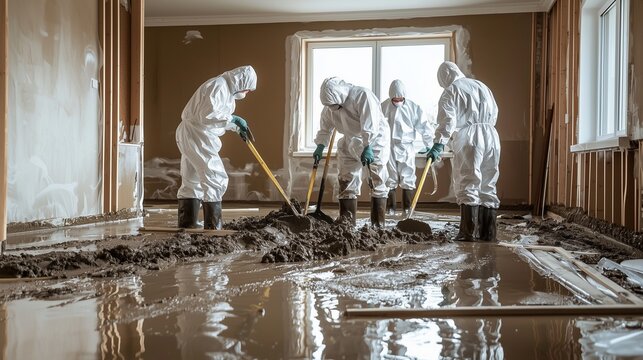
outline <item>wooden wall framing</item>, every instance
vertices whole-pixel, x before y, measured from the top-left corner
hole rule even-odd
[[[7,149],[8,109],[8,0],[0,0],[0,93],[1,91],[0,100],[0,170],[1,174],[0,179],[0,242],[4,242],[7,237]]]
[[[546,183],[546,191],[536,196],[536,210],[542,202],[548,205],[561,205],[569,208],[580,207],[590,216],[635,230],[641,230],[641,194],[640,189],[641,165],[640,140],[630,149],[611,149],[572,153],[570,146],[578,143],[578,87],[580,40],[580,24],[581,0],[558,0],[546,16],[540,38],[534,38],[532,46],[546,49],[544,59],[545,76],[540,78],[535,86],[539,86],[543,91],[535,94],[542,97],[533,102],[538,105],[532,110],[535,115],[534,132],[546,132],[546,110],[553,110],[551,133],[551,140],[548,145],[543,143],[534,143],[532,150],[536,152],[541,151],[549,155],[548,170],[544,178]],[[534,163],[531,169],[537,169],[538,164]]]
[[[120,209],[118,195],[118,164],[119,144],[133,142],[142,143],[141,139],[135,139],[133,135],[137,126],[139,129],[138,133],[142,135],[143,117],[143,49],[144,27],[144,0],[129,0],[129,12],[119,0],[99,0],[100,37],[102,52],[103,65],[100,76],[100,87],[103,106],[103,212],[113,212]]]

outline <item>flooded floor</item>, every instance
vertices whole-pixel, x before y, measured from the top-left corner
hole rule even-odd
[[[244,251],[116,279],[99,280],[87,278],[32,282],[28,286],[61,287],[73,282],[77,291],[49,297],[45,300],[30,298],[8,301],[0,305],[0,358],[13,359],[48,358],[147,358],[152,359],[193,358],[235,359],[240,358],[366,359],[461,358],[487,359],[634,358],[643,353],[642,317],[634,319],[559,317],[533,317],[425,319],[349,319],[342,314],[346,308],[392,306],[409,308],[496,305],[555,305],[580,303],[579,299],[558,282],[540,275],[509,249],[493,244],[449,243],[442,245],[393,245],[332,260],[301,263],[260,264],[262,253]],[[176,214],[173,210],[153,209],[147,218],[114,224],[16,234],[9,239],[7,249],[10,253],[58,243],[137,233],[140,226],[174,226]],[[459,220],[450,213],[419,213],[436,230],[447,229]],[[266,212],[250,209],[223,213],[226,220],[242,215],[254,216]],[[504,232],[499,235],[507,239],[514,235]],[[367,218],[368,212],[359,212],[358,216]]]

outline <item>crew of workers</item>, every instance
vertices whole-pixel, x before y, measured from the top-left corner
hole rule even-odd
[[[444,89],[438,103],[437,122],[432,122],[418,104],[407,98],[404,84],[399,79],[390,83],[389,98],[380,103],[378,98],[370,89],[353,85],[335,76],[325,79],[320,87],[320,100],[324,106],[320,120],[320,127],[314,139],[316,146],[313,157],[316,162],[320,160],[334,130],[343,135],[337,145],[340,217],[348,217],[354,224],[364,169],[369,178],[371,203],[370,216],[371,224],[376,227],[384,227],[386,215],[394,215],[396,210],[396,189],[400,186],[402,193],[402,214],[408,214],[416,187],[415,140],[420,136],[425,148],[421,153],[433,162],[439,161],[446,144],[453,151],[452,168],[453,187],[461,215],[460,227],[456,241],[496,241],[496,213],[500,203],[496,193],[496,185],[499,175],[500,142],[495,126],[498,110],[493,94],[487,86],[479,81],[465,76],[455,63],[446,61],[439,67],[437,75],[439,85]],[[204,212],[204,229],[221,229],[221,201],[227,187],[228,178],[219,154],[221,147],[220,137],[227,130],[237,131],[245,142],[251,134],[247,122],[234,113],[236,100],[243,99],[247,93],[256,89],[257,77],[252,66],[243,66],[226,72],[203,83],[192,96],[182,113],[182,121],[176,130],[176,141],[181,154],[181,168],[182,184],[178,192],[179,212],[178,226],[182,228],[198,227],[197,221],[200,205]]]

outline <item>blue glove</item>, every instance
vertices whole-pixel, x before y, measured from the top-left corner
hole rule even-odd
[[[424,151],[420,151],[419,153],[422,154],[426,154],[427,159],[431,159],[434,162],[440,160],[440,156],[442,152],[444,149],[444,145],[439,143],[435,143],[432,148],[430,148],[426,147]]]
[[[326,146],[322,144],[318,144],[316,149],[313,153],[313,156],[315,163],[319,163],[323,155],[323,151],[325,147]]]
[[[361,161],[363,166],[369,165],[370,164],[374,162],[374,154],[369,144],[363,149],[361,156]]]
[[[249,129],[246,120],[236,115],[232,115],[232,119],[231,122],[236,125],[239,129],[239,134],[244,141],[248,140]]]

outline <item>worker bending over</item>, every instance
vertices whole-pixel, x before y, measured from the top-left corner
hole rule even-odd
[[[500,143],[495,126],[498,114],[498,108],[491,91],[483,82],[465,77],[456,64],[446,61],[439,67],[437,76],[440,85],[444,90],[440,98],[437,118],[438,126],[435,132],[435,144],[427,153],[428,158],[437,160],[452,135],[450,146],[454,154],[452,168],[452,174],[456,199],[461,209],[461,219],[459,233],[456,240],[465,241],[474,241],[477,226],[480,241],[496,241],[496,213],[500,203],[496,193],[496,185],[499,175]]]
[[[388,191],[386,184],[388,175],[386,167],[390,153],[390,132],[387,120],[382,113],[379,100],[372,91],[363,87],[355,86],[336,77],[332,77],[324,80],[321,86],[320,95],[321,102],[325,107],[322,113],[319,130],[315,139],[317,147],[313,154],[314,160],[319,161],[334,129],[344,135],[338,142],[337,155],[339,166],[339,191],[340,217],[350,216],[355,224],[357,203],[362,181],[362,167],[366,166],[372,176],[373,184],[371,191],[371,222],[373,226],[384,227],[386,202]]]
[[[222,229],[221,207],[222,198],[228,186],[228,177],[219,154],[222,144],[219,138],[228,130],[235,130],[245,141],[250,133],[246,120],[234,114],[235,101],[243,99],[247,93],[256,89],[257,77],[252,66],[242,66],[226,72],[203,83],[190,98],[181,115],[182,120],[176,131],[176,141],[181,154],[181,170],[182,184],[178,191],[178,228],[194,228],[198,226],[197,220],[200,204],[204,205],[204,229]]]

